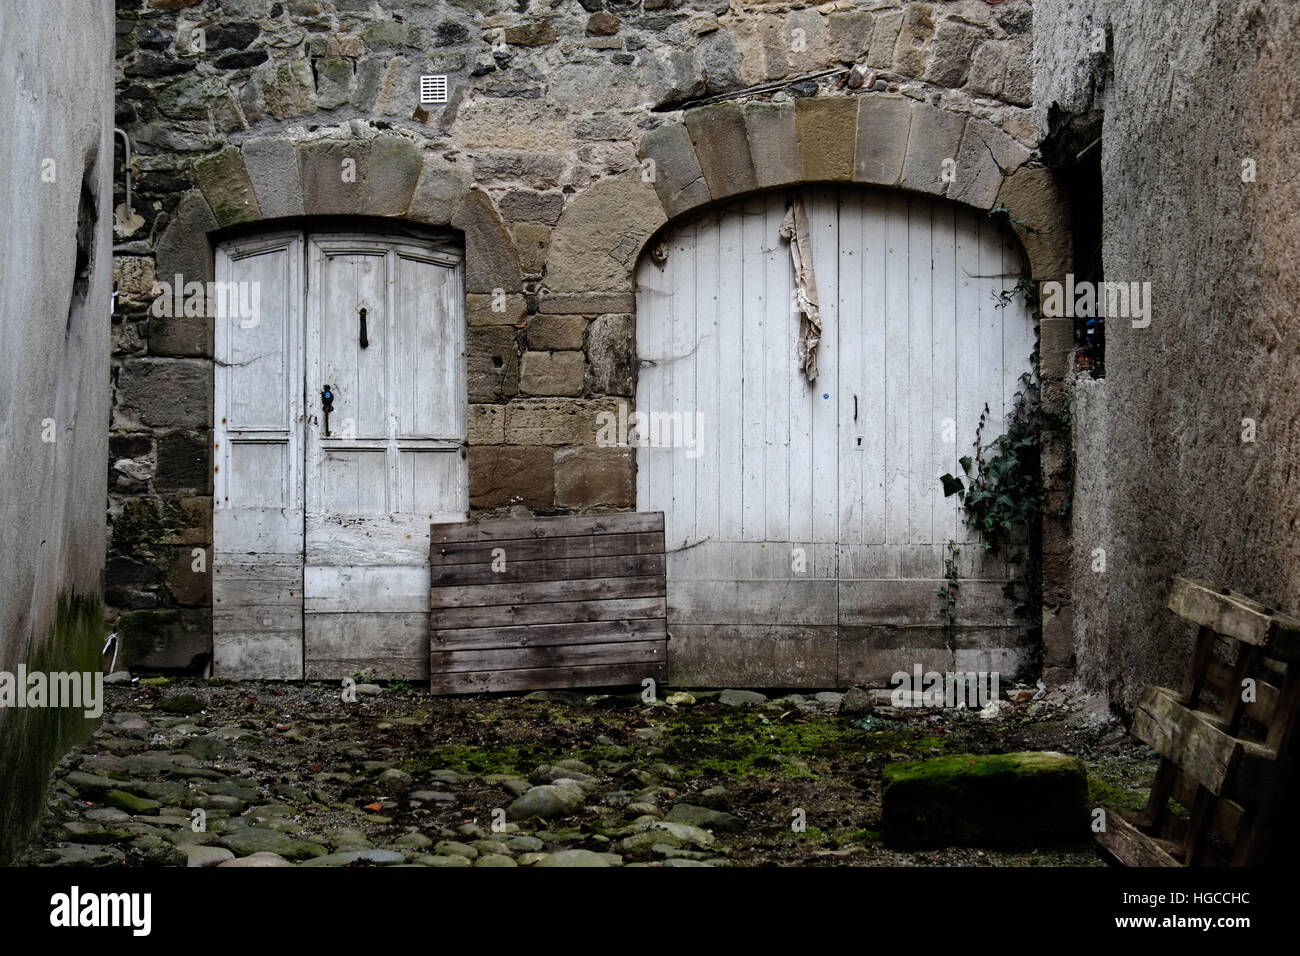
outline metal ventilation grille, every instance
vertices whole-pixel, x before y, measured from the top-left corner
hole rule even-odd
[[[420,81],[420,103],[448,103],[447,75],[422,75]]]

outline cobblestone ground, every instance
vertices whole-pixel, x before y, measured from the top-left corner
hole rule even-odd
[[[1002,852],[964,848],[908,852],[888,848],[880,831],[880,774],[887,762],[945,753],[1052,749],[1076,755],[1088,766],[1092,799],[1115,806],[1140,806],[1156,766],[1149,750],[1135,743],[1096,700],[1056,692],[1005,706],[994,719],[966,711],[872,710],[862,691],[768,698],[750,691],[679,692],[647,706],[638,694],[596,695],[546,691],[521,697],[438,699],[399,683],[359,685],[355,703],[344,702],[338,685],[153,679],[107,687],[104,723],[88,744],[64,758],[50,787],[46,817],[24,860],[33,865],[230,866],[459,866],[764,865],[1102,865],[1091,844]]]

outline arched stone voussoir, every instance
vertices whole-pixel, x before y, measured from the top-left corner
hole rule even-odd
[[[945,196],[950,183],[943,175],[957,160],[967,120],[966,116],[938,108],[925,103],[915,102],[912,106],[906,149],[898,185],[909,190],[935,196]]]
[[[885,186],[898,186],[902,174],[916,102],[897,94],[860,95],[859,101],[853,181]]]
[[[802,179],[807,182],[847,182],[852,180],[858,120],[858,98],[838,96],[802,99],[797,102],[795,118]]]
[[[655,186],[642,178],[640,167],[597,181],[568,205],[551,237],[547,263],[547,286],[553,293],[602,292],[631,293],[637,257],[645,244],[668,220]]]
[[[475,189],[468,192],[457,205],[450,225],[463,232],[465,239],[465,293],[470,294],[491,294],[498,288],[508,294],[519,292],[524,285],[518,252],[510,235],[489,196],[483,190]]]
[[[213,278],[212,250],[208,238],[209,234],[218,230],[220,226],[200,189],[194,188],[183,195],[174,214],[159,237],[155,247],[156,273],[161,280],[172,282],[175,275],[180,274],[185,282],[195,281],[206,282]]]
[[[432,225],[448,225],[454,220],[459,206],[470,190],[472,177],[466,163],[455,163],[436,153],[428,152],[424,156],[421,170],[404,218]]]
[[[1051,170],[1040,166],[1023,166],[1004,179],[996,199],[996,205],[1005,207],[1013,230],[1020,240],[1029,259],[1031,278],[1036,281],[1062,280],[1071,267],[1073,252],[1070,208]]]
[[[994,206],[1004,178],[1022,166],[1031,156],[1030,150],[988,121],[972,116],[967,120],[961,143],[953,168],[953,181],[948,184],[947,197],[979,209],[988,209]]]
[[[297,145],[304,213],[308,215],[358,215],[388,217],[402,217],[408,208],[423,167],[423,149],[408,137],[390,133],[381,133],[370,138],[323,138],[304,141]]]
[[[741,107],[746,127],[749,154],[757,189],[775,188],[797,183],[802,175],[794,105],[790,103],[774,103],[762,101],[749,101]]]
[[[224,227],[260,220],[263,216],[253,187],[247,172],[241,151],[238,147],[229,146],[202,157],[194,163],[195,180],[219,226]]]
[[[712,198],[716,200],[758,189],[758,184],[751,155],[744,114],[736,104],[728,102],[687,111],[683,117],[699,166]]]
[[[682,122],[672,122],[648,131],[642,138],[638,153],[642,161],[652,161],[646,172],[653,183],[663,209],[670,218],[711,201],[712,196],[708,183],[701,170],[689,133]]]
[[[304,216],[303,192],[300,165],[294,139],[282,136],[268,136],[246,141],[241,146],[243,162],[263,217],[268,219]]]

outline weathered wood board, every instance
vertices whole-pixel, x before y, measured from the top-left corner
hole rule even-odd
[[[432,524],[430,531],[431,590],[430,689],[435,695],[639,684],[647,676],[661,682],[666,675],[666,602],[664,516],[659,512]]]

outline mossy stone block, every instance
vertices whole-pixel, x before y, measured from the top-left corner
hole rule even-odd
[[[1032,846],[1086,839],[1087,833],[1087,776],[1083,764],[1075,758],[1052,752],[1024,752],[995,755],[960,754],[890,765],[883,772],[882,802],[885,838],[891,845],[903,847],[930,847],[956,845],[1000,847]]]

